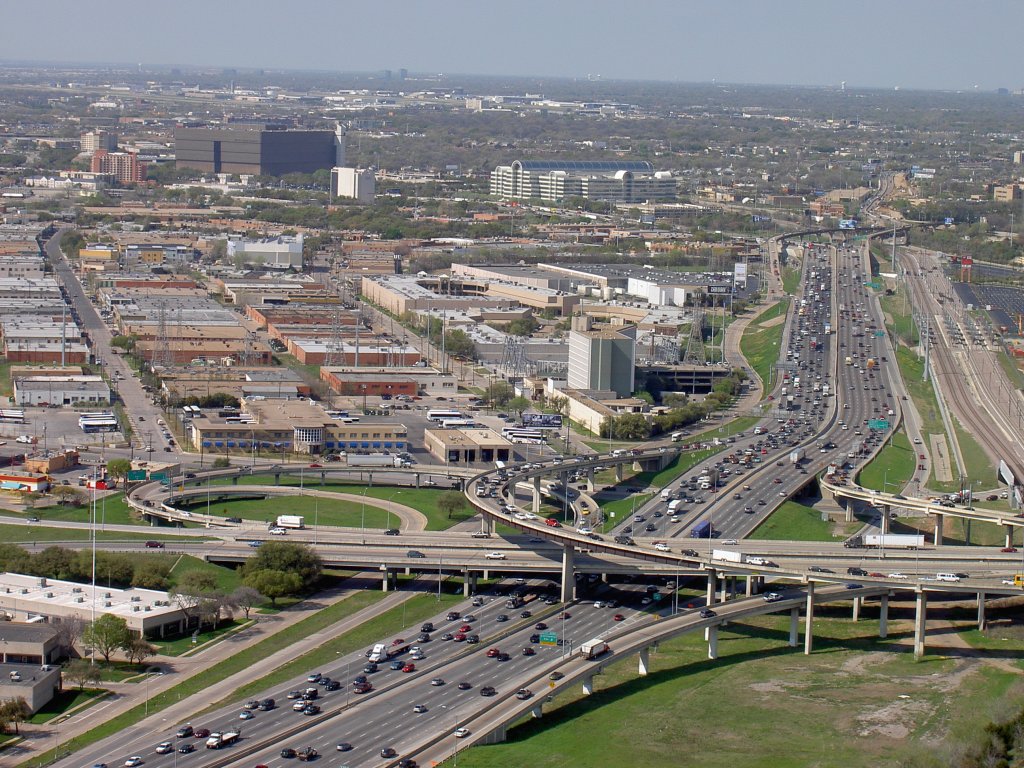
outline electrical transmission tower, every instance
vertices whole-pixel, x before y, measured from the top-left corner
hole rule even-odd
[[[524,340],[518,337],[507,336],[505,342],[499,367],[510,378],[519,378],[532,374],[535,367],[534,363],[527,357]]]
[[[153,367],[170,367],[173,363],[173,354],[170,347],[168,331],[166,303],[161,302],[158,311],[158,320],[156,337],[152,355],[151,363]]]
[[[692,365],[704,365],[706,361],[704,338],[704,332],[705,314],[703,309],[695,308],[683,359],[684,363]]]

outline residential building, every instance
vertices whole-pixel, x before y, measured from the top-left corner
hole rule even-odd
[[[118,148],[118,134],[102,130],[97,130],[88,132],[82,135],[80,140],[81,152],[91,154],[101,150],[109,152],[116,152]]]
[[[146,164],[140,161],[136,153],[124,152],[110,152],[106,150],[98,150],[93,155],[91,163],[91,173],[111,174],[119,184],[128,185],[144,182],[146,178]]]
[[[993,187],[993,200],[999,202],[1011,202],[1024,198],[1024,186],[1017,184],[1009,184]]]

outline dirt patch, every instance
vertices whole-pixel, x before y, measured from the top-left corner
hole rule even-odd
[[[784,323],[787,315],[783,314],[763,321],[758,323],[758,329],[766,329]]]
[[[895,739],[906,739],[917,729],[917,723],[921,722],[933,712],[935,708],[931,703],[910,697],[898,699],[887,705],[870,711],[866,711],[857,716],[857,735],[862,737],[879,736]]]
[[[773,680],[757,683],[753,683],[749,686],[751,690],[760,693],[768,694],[785,693],[793,686],[792,683],[780,680]]]

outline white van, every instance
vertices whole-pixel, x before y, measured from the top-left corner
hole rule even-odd
[[[957,574],[953,573],[936,573],[936,580],[942,582],[959,582],[961,579]]]
[[[661,500],[666,502],[672,500],[673,496],[672,490],[666,488],[661,491]]]

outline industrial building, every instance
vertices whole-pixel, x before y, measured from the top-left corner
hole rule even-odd
[[[363,396],[400,395],[415,396],[421,392],[431,396],[442,395],[451,395],[457,392],[457,380],[453,374],[422,366],[398,366],[381,368],[361,367],[325,367],[320,368],[321,377],[335,393],[345,396]]]
[[[190,167],[204,172],[279,176],[290,173],[312,173],[344,165],[344,136],[339,128],[336,132],[321,130],[289,130],[280,125],[261,124],[257,125],[234,125],[230,127],[176,128],[174,134],[176,163],[178,167]]]
[[[166,592],[137,588],[121,589],[83,584],[15,573],[0,573],[0,608],[11,621],[47,623],[58,626],[62,620],[76,618],[86,623],[101,615],[110,614],[123,618],[132,632],[138,636],[153,637],[176,636],[186,631],[198,621],[195,616],[187,623],[185,613],[171,601]]]
[[[568,388],[578,390],[601,390],[614,392],[620,398],[630,397],[633,393],[635,384],[636,326],[608,326],[594,330],[591,318],[585,316],[574,318],[569,337]]]
[[[229,239],[227,243],[227,256],[231,259],[236,259],[268,269],[303,269],[303,237],[301,233],[294,236],[282,236],[277,238],[261,240]]]
[[[512,457],[512,443],[492,430],[484,428],[478,429],[465,428],[461,429],[426,429],[424,435],[424,447],[433,456],[446,464],[487,463],[497,461],[509,461]]]
[[[252,398],[243,402],[243,421],[227,421],[227,417],[204,417],[193,420],[190,425],[192,442],[208,452],[251,451],[255,454],[281,452],[319,454],[334,450],[352,452],[379,452],[383,450],[408,451],[408,430],[403,424],[361,421],[348,423],[330,417],[319,407],[306,400],[261,400]]]
[[[68,375],[64,376],[31,376],[14,378],[13,384],[15,403],[21,406],[43,406],[52,404],[65,405],[109,403],[110,399],[110,389],[103,377],[96,375]]]
[[[655,171],[651,163],[644,161],[574,161],[516,160],[510,164],[496,167],[490,177],[490,194],[505,199],[535,199],[556,202],[572,197],[581,197],[586,199],[625,203],[672,200],[676,199],[676,181],[670,171]]]
[[[362,204],[373,204],[375,196],[375,176],[373,171],[346,167],[336,167],[332,169],[331,184],[332,193],[335,197],[354,200]]]
[[[420,361],[421,353],[415,347],[400,344],[356,343],[352,341],[323,338],[288,338],[287,349],[302,365],[321,365],[334,364],[343,366],[402,367],[414,365]]]

